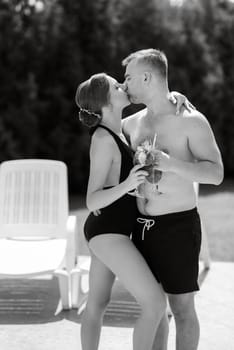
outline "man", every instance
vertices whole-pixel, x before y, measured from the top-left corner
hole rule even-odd
[[[133,237],[134,242],[145,258],[156,278],[160,283],[167,294],[176,325],[176,350],[196,350],[199,342],[199,324],[194,304],[195,291],[199,289],[197,281],[198,277],[198,267],[201,237],[201,230],[199,216],[196,209],[196,195],[194,187],[194,182],[218,185],[223,181],[223,168],[221,156],[212,131],[207,119],[197,110],[190,111],[183,109],[179,116],[176,115],[176,107],[172,105],[168,99],[168,69],[167,58],[163,52],[153,49],[148,49],[135,52],[126,58],[122,63],[126,67],[124,87],[127,92],[132,103],[143,103],[147,108],[123,120],[123,131],[135,151],[147,139],[153,141],[156,132],[158,150],[156,154],[157,163],[153,168],[162,171],[162,177],[158,184],[158,191],[155,191],[148,181],[144,186],[144,198],[137,198],[139,212]]]

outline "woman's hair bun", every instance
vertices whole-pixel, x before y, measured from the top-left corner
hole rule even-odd
[[[101,121],[102,120],[102,116],[100,114],[92,112],[86,109],[82,108],[80,108],[79,115],[79,120],[86,126],[90,128],[96,127]]]

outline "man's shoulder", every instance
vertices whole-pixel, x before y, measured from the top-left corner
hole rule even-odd
[[[126,124],[126,123],[130,123],[135,121],[139,119],[141,117],[145,115],[146,115],[147,111],[147,109],[145,108],[135,113],[130,115],[131,116],[126,116],[128,117],[124,118],[122,122]]]
[[[188,125],[204,123],[205,122],[207,122],[207,119],[204,114],[203,114],[199,111],[196,109],[194,109],[190,111],[186,110],[181,114],[181,121]]]
[[[127,117],[122,120],[122,127],[124,131],[126,131],[134,125],[139,119],[145,115],[146,115],[147,111],[146,108],[143,109]]]
[[[188,135],[197,135],[202,133],[200,132],[206,132],[210,129],[210,125],[208,120],[204,114],[203,115],[200,111],[193,109],[195,110],[190,111],[186,111],[183,113],[182,120],[183,125],[182,123],[183,128],[187,134]]]

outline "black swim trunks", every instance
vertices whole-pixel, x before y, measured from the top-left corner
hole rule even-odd
[[[136,202],[136,198],[130,195],[126,194],[108,206],[101,209],[101,215],[96,216],[92,213],[90,213],[84,225],[84,233],[85,237],[88,241],[95,236],[102,234],[122,234],[130,237],[131,233],[132,233],[135,222],[137,210]],[[119,148],[121,155],[121,162],[120,177],[119,182],[124,181],[128,177],[129,173],[133,166],[133,152],[130,147],[126,144],[113,132],[108,128],[102,125],[98,125],[110,132],[117,144]]]
[[[138,212],[135,226],[132,238],[133,242],[144,257],[157,280],[162,286],[166,293],[173,294],[180,294],[187,293],[199,290],[198,282],[199,264],[199,257],[201,242],[201,227],[199,215],[196,208],[190,210],[181,212],[156,216],[145,216]]]

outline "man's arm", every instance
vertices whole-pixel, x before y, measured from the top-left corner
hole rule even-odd
[[[161,152],[159,162],[159,169],[163,171],[171,171],[187,179],[198,183],[219,185],[222,182],[224,173],[221,155],[211,128],[207,120],[203,115],[196,111],[194,111],[191,116],[187,117],[184,124],[188,138],[188,146],[194,158],[194,162],[183,161],[169,156]]]

